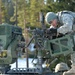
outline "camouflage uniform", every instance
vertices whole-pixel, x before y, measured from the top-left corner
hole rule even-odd
[[[59,22],[63,25],[61,26],[57,29],[58,34],[59,33],[65,34],[72,31],[72,26],[74,22],[74,18],[72,14],[71,15],[72,11],[70,14],[70,10],[68,14],[68,12],[69,11],[64,11],[62,12],[58,12],[57,14]]]

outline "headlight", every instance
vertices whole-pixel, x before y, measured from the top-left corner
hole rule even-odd
[[[7,56],[7,50],[5,50],[4,51],[3,46],[0,42],[0,58],[8,57]]]
[[[0,57],[2,58],[7,57],[7,52],[8,51],[4,50],[0,52]]]

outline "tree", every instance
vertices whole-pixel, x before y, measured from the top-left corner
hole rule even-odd
[[[30,2],[30,22],[31,26],[40,27],[39,17],[39,13],[42,9],[43,10],[45,3],[44,5],[44,0],[39,0],[41,1],[37,0],[33,0],[31,1]]]
[[[0,25],[2,22],[2,14],[1,7],[2,3],[1,0],[0,1]]]
[[[18,25],[23,28],[21,29],[24,29],[24,20],[25,18],[26,27],[40,27],[39,16],[39,14],[40,10],[44,10],[44,0],[39,0],[41,1],[37,0],[18,0],[17,3],[17,13]],[[14,5],[14,8],[14,14],[11,19],[12,22],[15,23],[15,16],[16,18],[15,13],[15,9],[16,9]],[[13,0],[13,2],[15,5],[15,0]],[[40,8],[41,7],[43,8]]]
[[[11,20],[11,21],[14,25],[16,22],[16,16],[17,18],[17,23],[23,30],[24,28],[24,18],[27,19],[29,18],[27,14],[29,13],[29,9],[28,11],[29,7],[29,3],[25,0],[17,0],[17,15],[16,14],[16,1],[14,0],[13,0],[14,6],[14,13],[10,20]],[[26,12],[26,16],[25,14]]]
[[[14,14],[14,10],[12,0],[2,0],[3,10],[1,11],[5,11],[3,13],[4,17],[2,18],[4,18],[3,22],[10,23],[10,19],[13,14]]]
[[[46,5],[46,10],[45,8],[46,12],[49,11],[58,12],[59,11],[66,10],[75,11],[75,7],[74,9],[75,6],[75,3],[71,0],[67,1],[69,0],[59,0],[53,1],[55,0],[51,1],[53,0],[49,1],[51,0],[47,0],[48,2]]]

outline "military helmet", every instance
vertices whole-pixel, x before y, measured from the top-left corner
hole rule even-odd
[[[55,72],[60,72],[69,70],[69,68],[67,64],[62,62],[58,64],[57,64],[55,68]]]
[[[48,12],[45,17],[45,21],[49,24],[49,22],[55,19],[57,19],[57,15],[56,14],[52,12]]]

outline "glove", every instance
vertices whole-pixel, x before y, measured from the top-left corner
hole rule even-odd
[[[50,32],[53,33],[57,34],[57,29],[52,28],[51,27]]]
[[[51,28],[52,29],[48,28],[46,32],[48,34],[57,34],[57,29]]]
[[[46,37],[50,39],[51,39],[54,38],[52,39],[56,38],[57,34],[57,29],[52,28],[48,28],[46,31]]]

